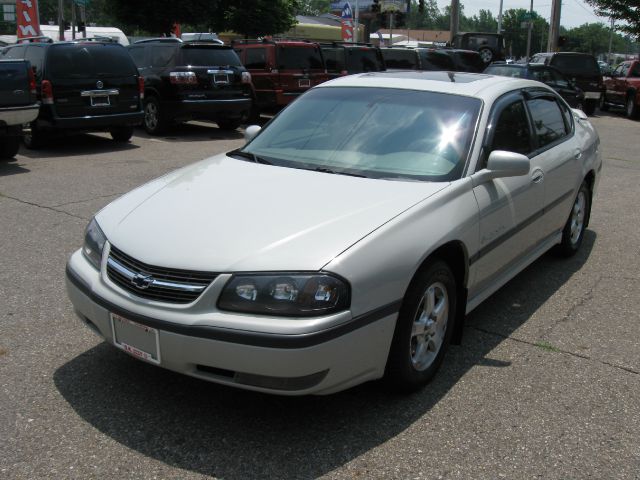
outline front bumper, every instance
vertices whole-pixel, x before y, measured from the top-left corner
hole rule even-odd
[[[113,313],[158,330],[159,365],[171,370],[206,380],[246,389],[286,395],[328,394],[383,376],[397,315],[397,306],[378,310],[366,316],[353,319],[347,311],[327,319],[328,324],[321,319],[313,319],[308,324],[317,326],[302,333],[293,334],[277,331],[283,320],[249,318],[249,322],[262,321],[266,325],[262,331],[231,328],[227,317],[237,317],[239,326],[249,316],[216,311],[215,305],[195,306],[170,306],[135,298],[110,282],[106,274],[98,272],[86,260],[80,250],[70,258],[67,267],[67,291],[76,313],[85,324],[110,343],[114,343],[111,315]],[[215,281],[206,290],[221,288]],[[283,323],[300,321],[287,318]]]
[[[6,107],[0,108],[0,125],[11,126],[24,124],[33,121],[38,115],[40,107],[39,102],[28,106],[12,107]]]

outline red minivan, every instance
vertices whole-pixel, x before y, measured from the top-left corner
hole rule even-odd
[[[320,44],[306,41],[286,40],[241,40],[233,42],[233,47],[240,57],[242,63],[251,74],[258,106],[263,111],[276,111],[282,108],[310,88],[328,80]]]

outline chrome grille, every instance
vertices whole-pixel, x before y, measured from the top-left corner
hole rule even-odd
[[[189,303],[195,300],[217,276],[217,273],[166,268],[145,264],[126,254],[112,245],[107,262],[107,274],[110,280],[123,289],[139,297],[162,302],[177,303]]]

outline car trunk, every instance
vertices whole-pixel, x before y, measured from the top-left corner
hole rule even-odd
[[[20,106],[32,103],[30,93],[30,83],[27,68],[27,63],[22,61],[2,61],[0,64],[0,105],[7,107]]]
[[[243,69],[236,53],[230,48],[211,45],[184,45],[176,62],[175,72],[194,72],[196,76],[196,84],[185,83],[177,84],[178,96],[184,100],[217,100],[246,98],[249,88],[248,84],[242,84],[242,73]]]
[[[127,51],[120,45],[79,43],[81,44],[63,44],[51,47],[47,62],[47,73],[45,77],[51,83],[56,114],[60,117],[77,117],[89,115],[95,116],[133,112],[141,109],[137,71]]]
[[[276,60],[278,68],[280,84],[283,91],[296,94],[302,93],[312,87],[321,83],[327,79],[322,55],[319,47],[313,44],[296,46],[288,45],[279,45],[277,49],[277,55]]]

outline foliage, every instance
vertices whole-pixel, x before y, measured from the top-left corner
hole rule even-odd
[[[587,0],[587,2],[596,8],[596,13],[601,16],[612,18],[623,23],[615,25],[619,31],[625,32],[637,38],[640,37],[640,0]]]
[[[300,15],[310,15],[315,16],[330,12],[330,8],[331,0],[300,0],[299,5],[297,8],[296,13]]]
[[[296,24],[295,14],[299,7],[298,0],[234,0],[229,2],[225,13],[226,27],[248,38],[276,34],[286,32]]]
[[[567,31],[566,36],[568,41],[564,48],[567,50],[588,53],[595,55],[603,54],[608,52],[608,45],[611,34],[611,30],[602,23],[588,23],[578,27]],[[618,34],[614,34],[612,42],[612,52],[625,52],[627,49],[627,44],[623,37]]]

